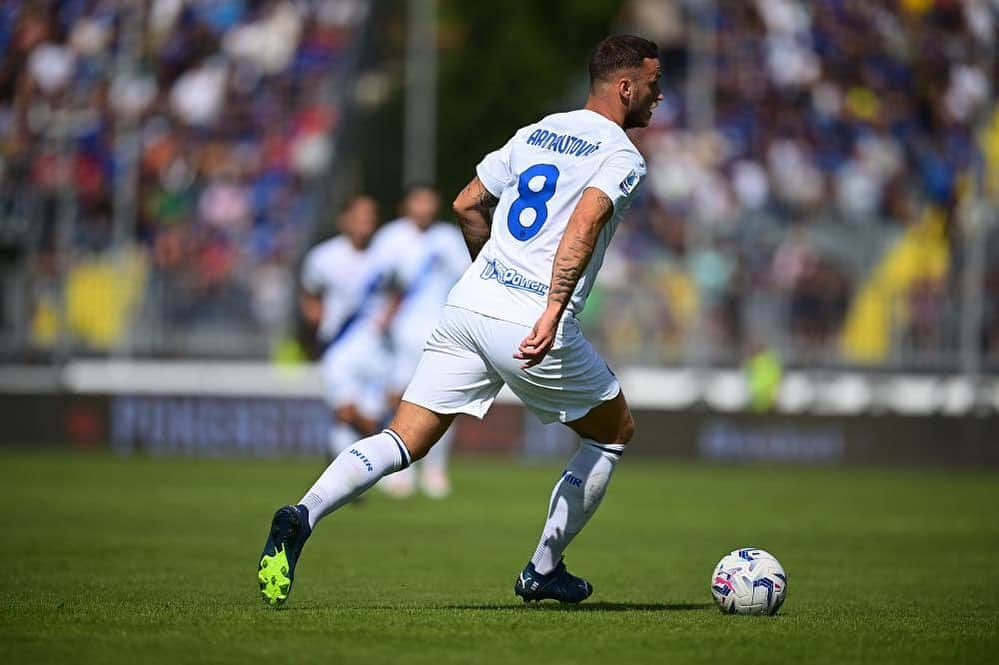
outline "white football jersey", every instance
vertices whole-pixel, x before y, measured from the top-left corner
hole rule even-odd
[[[303,288],[308,292],[322,298],[323,312],[318,333],[320,340],[326,344],[338,343],[349,335],[370,334],[371,326],[384,312],[387,306],[386,279],[383,259],[371,246],[364,250],[356,250],[347,237],[341,235],[318,244],[308,252],[303,264],[301,279]]]
[[[438,221],[423,231],[407,218],[400,218],[385,225],[376,235],[373,244],[378,254],[391,260],[391,271],[401,296],[400,307],[391,323],[391,335],[401,345],[422,347],[423,343],[436,324],[451,289],[470,264],[469,253],[461,233],[455,225]]]
[[[620,126],[596,112],[584,109],[551,115],[521,129],[500,149],[487,155],[477,167],[477,175],[487,190],[499,199],[493,215],[490,239],[450,294],[448,304],[532,327],[546,305],[555,254],[570,217],[587,186],[602,190],[614,203],[614,213],[600,233],[590,261],[567,306],[566,314],[573,317],[582,310],[610,241],[646,172],[645,161]]]

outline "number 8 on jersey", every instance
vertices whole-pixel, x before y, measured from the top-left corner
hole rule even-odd
[[[548,217],[547,204],[555,194],[557,181],[560,173],[554,164],[536,164],[523,171],[519,178],[517,187],[519,196],[512,202],[508,215],[508,228],[513,237],[521,241],[526,241],[536,236]]]

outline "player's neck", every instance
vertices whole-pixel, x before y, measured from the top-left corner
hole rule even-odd
[[[408,218],[410,222],[418,231],[423,232],[428,231],[435,221],[432,219],[428,221],[426,220],[418,220],[415,218],[410,216]]]
[[[625,113],[624,109],[616,108],[599,97],[590,94],[583,108],[599,114],[621,127],[624,126]]]

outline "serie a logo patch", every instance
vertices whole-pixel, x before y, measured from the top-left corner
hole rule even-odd
[[[626,195],[630,195],[639,184],[640,178],[636,171],[632,170],[620,184],[621,191]]]

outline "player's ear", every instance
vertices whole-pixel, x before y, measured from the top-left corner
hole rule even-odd
[[[617,84],[617,89],[622,100],[630,101],[633,91],[634,86],[630,77],[623,77],[618,79]]]

